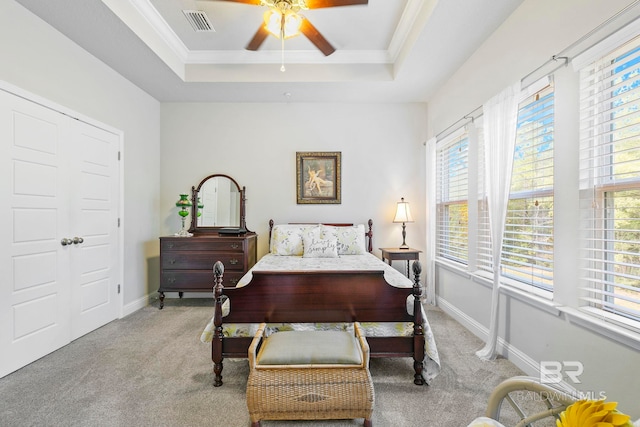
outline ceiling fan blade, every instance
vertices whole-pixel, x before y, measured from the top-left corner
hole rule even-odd
[[[332,7],[346,6],[357,5],[367,5],[369,0],[306,0],[307,7],[310,9],[314,9]]]
[[[309,21],[307,18],[303,19],[300,27],[300,31],[326,56],[330,55],[336,50],[320,33]]]
[[[258,50],[269,34],[264,25],[261,25],[257,31],[252,39],[246,47],[246,49],[254,51]]]
[[[215,1],[220,1],[232,2],[239,3],[255,5],[259,5],[261,4],[261,0],[215,0]],[[209,1],[214,1],[212,0]]]

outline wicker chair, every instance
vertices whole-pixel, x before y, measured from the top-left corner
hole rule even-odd
[[[369,368],[369,347],[362,334],[359,323],[354,323],[355,338],[350,332],[334,331],[296,331],[278,332],[265,338],[265,324],[261,324],[248,351],[250,371],[247,387],[247,405],[253,427],[260,427],[260,420],[311,420],[364,418],[364,427],[372,427],[372,416],[374,400],[374,391]]]
[[[489,426],[503,427],[507,425],[518,427],[533,427],[539,421],[546,426],[555,426],[555,420],[562,411],[580,398],[575,391],[567,389],[560,384],[542,384],[538,378],[522,376],[517,376],[505,380],[494,388],[489,398],[485,416],[478,418],[466,427]],[[502,405],[506,401],[509,405]]]

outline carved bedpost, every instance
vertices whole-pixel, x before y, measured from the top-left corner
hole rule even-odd
[[[422,313],[422,288],[420,282],[420,275],[422,271],[421,263],[418,261],[414,261],[412,268],[413,268],[414,280],[413,290],[414,302],[413,310],[414,316],[414,369],[415,373],[414,378],[414,384],[419,385],[424,385],[425,383],[422,373],[424,366],[423,362],[425,355],[424,347],[425,343],[423,324],[424,321]]]
[[[368,243],[368,247],[367,249],[369,253],[372,253],[373,249],[372,240],[372,219],[369,219],[368,222],[368,230],[366,233],[366,237],[367,235],[369,239]]]
[[[269,241],[268,239],[269,245],[270,245],[272,236],[273,226],[274,228],[274,223],[273,219],[270,219],[269,222]],[[269,246],[269,250],[271,250],[271,249]]]
[[[214,299],[215,303],[214,314],[214,331],[212,341],[212,360],[214,364],[214,387],[218,387],[222,385],[222,375],[221,375],[223,367],[222,346],[223,339],[222,318],[222,309],[223,297],[222,295],[223,287],[222,283],[224,271],[224,266],[222,262],[218,261],[214,265],[213,269],[214,275]]]

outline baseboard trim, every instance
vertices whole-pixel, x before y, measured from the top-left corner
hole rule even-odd
[[[540,378],[540,364],[519,349],[511,345],[501,337],[498,337],[497,348],[497,353],[506,358],[528,375]],[[441,297],[436,297],[436,305],[441,308],[444,312],[452,317],[472,333],[479,338],[486,341],[489,334],[488,328],[481,324],[471,317]]]
[[[143,308],[149,304],[150,297],[151,296],[147,295],[127,304],[123,308],[123,317],[127,316]]]

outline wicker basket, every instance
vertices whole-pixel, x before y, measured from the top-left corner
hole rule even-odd
[[[370,427],[374,401],[374,390],[368,366],[369,355],[367,342],[360,334],[360,327],[356,325],[355,330],[363,352],[363,363],[359,365],[304,365],[267,367],[256,365],[255,353],[264,329],[260,328],[249,350],[250,371],[247,387],[247,405],[253,427],[260,426],[260,420],[307,420],[364,418],[364,426]]]

